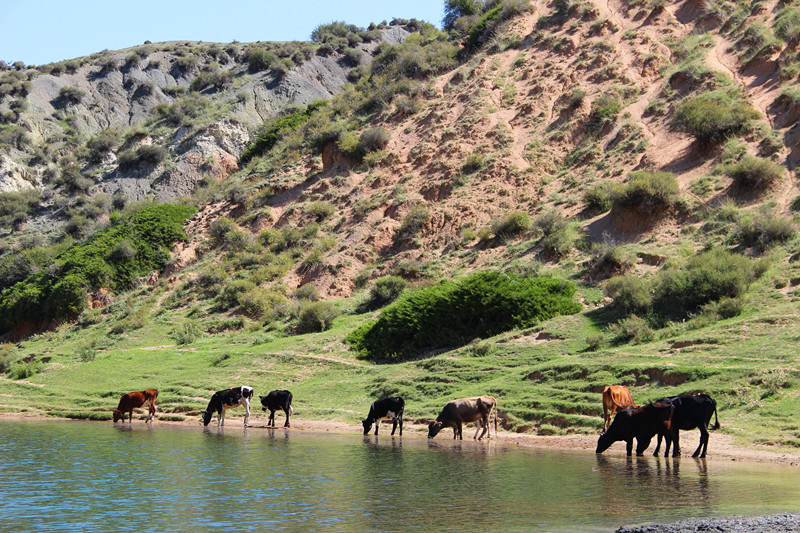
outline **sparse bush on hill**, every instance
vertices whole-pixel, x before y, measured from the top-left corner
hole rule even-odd
[[[231,71],[215,70],[213,71],[202,72],[195,77],[190,85],[190,90],[195,91],[202,91],[210,88],[216,91],[226,88],[231,84]]]
[[[782,166],[765,159],[748,155],[745,155],[742,159],[737,162],[724,167],[724,173],[728,176],[733,179],[735,185],[745,189],[758,190],[768,187],[778,181],[785,174],[785,168]]]
[[[777,36],[787,42],[800,35],[800,10],[794,5],[789,5],[782,8],[777,14],[773,22],[773,28]]]
[[[587,126],[588,130],[592,133],[596,133],[601,131],[607,126],[613,123],[622,108],[622,102],[616,94],[604,94],[597,98],[592,104],[592,109]]]
[[[306,301],[300,305],[297,315],[296,332],[301,334],[324,331],[330,328],[333,321],[342,313],[332,302],[320,301],[314,302],[310,301]]]
[[[620,192],[613,201],[613,210],[632,210],[643,216],[651,216],[659,214],[673,206],[679,197],[679,186],[673,174],[668,172],[654,171],[639,171],[630,173],[630,181]]]
[[[651,323],[660,324],[667,320],[677,320],[684,319],[707,305],[725,298],[737,298],[743,295],[756,276],[757,271],[753,262],[746,257],[720,248],[716,248],[691,257],[683,267],[668,266],[649,279],[644,279],[628,274],[610,279],[604,287],[604,293],[613,300],[612,305],[625,313],[635,313],[642,316],[646,315]]]
[[[244,149],[239,161],[240,165],[246,165],[252,158],[262,156],[272,149],[279,140],[289,132],[296,129],[308,120],[312,113],[326,105],[326,102],[320,101],[311,104],[304,109],[283,116],[266,123],[262,130],[253,142]]]
[[[593,213],[601,213],[609,211],[612,207],[614,202],[622,193],[624,189],[624,185],[617,182],[603,182],[603,183],[593,186],[586,190],[583,194],[583,200],[586,206],[587,211]]]
[[[501,219],[495,220],[492,224],[492,233],[497,237],[503,239],[512,237],[531,229],[532,223],[530,216],[524,212],[512,212]]]
[[[118,144],[120,139],[120,135],[118,131],[112,129],[106,128],[89,140],[86,144],[89,151],[89,160],[93,163],[98,163],[104,159],[108,153],[115,149]]]
[[[756,247],[761,250],[765,250],[774,245],[787,242],[795,236],[796,232],[791,219],[777,216],[773,213],[761,210],[754,213],[749,213],[738,218],[734,226],[732,237],[733,242],[745,247]]]
[[[424,207],[420,205],[415,205],[410,210],[396,231],[395,240],[414,238],[422,229],[424,225],[430,217],[429,211]]]
[[[370,289],[369,295],[369,299],[366,305],[368,308],[375,309],[388,304],[395,300],[405,290],[408,285],[407,281],[401,277],[397,276],[383,276],[376,279]]]
[[[71,105],[76,105],[82,101],[86,94],[85,92],[75,87],[69,86],[65,86],[60,89],[58,99],[62,105],[66,106]]]
[[[530,327],[539,321],[559,315],[577,313],[581,307],[574,299],[575,287],[566,281],[549,278],[522,278],[513,274],[494,271],[477,273],[458,281],[450,281],[406,294],[383,310],[377,319],[362,326],[348,335],[345,340],[362,356],[378,360],[403,360],[428,350],[461,346],[476,338],[485,338],[510,329]]]
[[[676,107],[673,123],[677,130],[694,135],[698,141],[704,144],[712,144],[719,143],[731,136],[740,134],[748,129],[751,121],[756,119],[760,116],[758,112],[742,100],[741,95],[733,95],[729,92],[724,90],[717,90],[686,99]]]

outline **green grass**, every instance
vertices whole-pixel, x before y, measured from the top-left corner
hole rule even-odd
[[[13,352],[14,359],[51,357],[41,372],[22,380],[0,379],[0,411],[33,413],[78,418],[108,419],[122,392],[158,387],[161,420],[197,419],[214,390],[246,384],[255,387],[257,395],[279,387],[293,390],[296,416],[307,419],[332,419],[352,424],[357,432],[358,421],[375,398],[398,393],[407,399],[407,418],[418,422],[435,416],[446,400],[485,393],[497,396],[504,426],[511,431],[596,433],[601,425],[600,393],[604,385],[621,382],[629,386],[638,404],[666,395],[702,390],[718,399],[722,432],[738,436],[742,442],[796,446],[799,395],[796,346],[800,335],[799,292],[775,293],[774,281],[800,276],[799,267],[779,264],[754,284],[748,293],[743,314],[696,330],[691,320],[658,330],[655,342],[588,350],[586,338],[605,331],[614,318],[596,310],[549,320],[529,329],[511,331],[481,341],[490,349],[477,351],[470,345],[430,357],[393,364],[377,364],[359,359],[343,342],[343,337],[376,314],[342,314],[328,331],[296,336],[266,333],[254,323],[237,332],[201,336],[190,345],[175,345],[169,332],[187,319],[187,308],[160,310],[143,327],[121,335],[109,335],[111,321],[82,327],[67,326],[31,338]],[[172,289],[160,285],[133,292],[125,298],[153,307]],[[79,348],[94,341],[97,350],[93,361],[81,362]],[[785,386],[776,387],[763,373],[778,370],[785,372]],[[599,289],[583,287],[579,296],[597,302]],[[342,309],[357,308],[355,301],[339,301]],[[242,411],[230,414],[241,419]]]

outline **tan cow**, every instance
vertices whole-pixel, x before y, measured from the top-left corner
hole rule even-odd
[[[143,391],[133,392],[124,394],[121,398],[117,409],[113,411],[113,422],[115,423],[121,419],[124,423],[125,414],[130,413],[129,423],[132,421],[132,413],[133,409],[144,407],[149,407],[149,416],[144,423],[152,422],[156,411],[155,401],[158,395],[158,390],[154,389],[148,389]]]
[[[434,438],[444,427],[452,427],[454,431],[454,439],[462,439],[462,427],[463,423],[477,422],[477,429],[473,438],[480,440],[485,436],[489,439],[489,420],[491,413],[495,409],[495,432],[497,436],[497,415],[496,411],[497,401],[493,396],[479,396],[481,397],[459,399],[448,402],[436,419],[429,424],[429,433],[428,438]],[[478,438],[478,433],[482,427],[483,431]]]
[[[623,385],[611,385],[604,388],[602,395],[604,418],[603,432],[607,431],[613,417],[616,412],[620,410],[629,409],[638,407],[634,402],[628,388]]]

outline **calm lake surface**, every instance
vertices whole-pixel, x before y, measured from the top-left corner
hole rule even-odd
[[[361,436],[252,428],[244,429],[232,419],[225,429],[138,423],[114,425],[110,422],[0,421],[0,531],[222,531],[410,531],[464,530],[487,531],[610,531],[622,525],[654,521],[670,521],[695,516],[774,513],[800,510],[800,471],[786,467],[742,463],[710,457],[705,461],[690,459],[636,458],[579,451],[530,450],[496,443],[454,442],[444,433],[432,441],[417,437]],[[708,449],[713,454],[713,435]]]

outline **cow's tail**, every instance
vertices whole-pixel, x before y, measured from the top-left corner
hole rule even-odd
[[[288,407],[288,411],[291,416],[293,413],[293,409],[291,405],[291,403]]]
[[[714,408],[715,424],[707,429],[713,430],[720,429],[721,425],[719,423],[717,415],[717,410],[716,401],[714,404]]]

